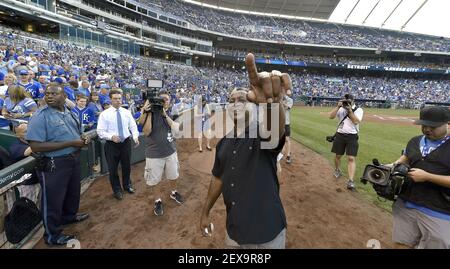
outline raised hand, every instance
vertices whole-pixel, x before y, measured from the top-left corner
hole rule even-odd
[[[250,82],[250,90],[247,96],[248,101],[256,104],[265,103],[279,103],[283,98],[286,94],[289,95],[291,94],[292,84],[291,78],[288,74],[279,72],[275,70],[270,73],[268,72],[264,72],[258,73],[256,67],[254,55],[250,53],[247,56],[245,61],[248,74]]]

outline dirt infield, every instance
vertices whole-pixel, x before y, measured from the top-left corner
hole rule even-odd
[[[98,178],[83,196],[80,211],[90,213],[91,217],[84,222],[67,228],[65,232],[76,234],[81,244],[81,248],[224,248],[225,209],[221,196],[211,212],[212,220],[216,228],[212,237],[208,238],[202,237],[198,228],[201,209],[206,196],[211,176],[209,172],[211,168],[214,152],[197,152],[196,141],[192,139],[178,140],[178,148],[181,167],[181,177],[179,181],[179,191],[185,196],[186,202],[180,206],[168,198],[169,190],[164,192],[165,215],[157,218],[153,213],[153,203],[150,198],[152,193],[143,180],[144,161],[132,167],[132,176],[137,191],[134,195],[126,194],[121,202],[113,198],[107,177]],[[281,196],[286,213],[288,225],[287,234],[287,248],[366,248],[366,244],[369,239],[379,239],[382,248],[393,248],[391,237],[392,220],[390,214],[363,199],[358,193],[351,193],[346,190],[344,179],[336,180],[331,176],[332,168],[326,159],[297,143],[293,143],[293,163],[289,166],[282,160]],[[34,248],[47,248],[42,240]]]

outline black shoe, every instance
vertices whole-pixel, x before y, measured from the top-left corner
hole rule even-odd
[[[170,198],[177,202],[178,204],[182,204],[184,201],[181,195],[177,192],[173,193],[171,193],[170,196]]]
[[[74,235],[68,235],[60,234],[56,239],[49,241],[45,240],[45,243],[50,246],[66,246],[69,241],[76,238]]]
[[[87,213],[79,213],[81,214],[77,214],[74,220],[67,222],[63,223],[63,225],[69,225],[75,223],[81,222],[89,218],[89,214]]]
[[[131,194],[134,194],[135,193],[135,189],[134,188],[130,186],[130,187],[125,188],[125,192],[126,191]]]
[[[162,201],[157,201],[159,202],[155,202],[154,207],[154,214],[157,216],[162,216],[164,212],[163,207]]]
[[[119,191],[120,192],[116,192],[115,191],[114,196],[117,200],[122,200],[123,198],[123,193]]]

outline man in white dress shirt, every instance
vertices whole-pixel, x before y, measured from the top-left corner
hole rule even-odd
[[[111,107],[102,112],[99,117],[97,131],[99,137],[106,140],[105,149],[105,155],[107,160],[109,172],[109,178],[115,198],[119,200],[123,199],[122,187],[120,183],[118,172],[118,164],[121,163],[123,189],[131,194],[135,192],[130,178],[131,164],[130,166],[131,146],[131,141],[130,136],[134,141],[136,148],[139,144],[139,134],[135,120],[129,111],[121,106],[122,104],[122,90],[118,89],[112,89],[109,94],[111,101]]]

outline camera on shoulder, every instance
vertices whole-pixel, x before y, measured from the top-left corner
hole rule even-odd
[[[366,165],[361,181],[364,184],[371,183],[374,189],[377,193],[377,195],[388,200],[395,201],[398,197],[405,189],[410,180],[407,175],[410,170],[410,166],[402,163],[396,164],[392,167],[380,164],[377,159],[373,159],[373,164]]]
[[[147,86],[148,88],[146,90],[142,91],[142,99],[144,102],[148,100],[151,105],[151,107],[150,111],[144,111],[147,112],[151,112],[153,113],[162,111],[164,104],[164,99],[160,97],[160,91],[163,86],[163,81],[159,80],[147,80]]]

